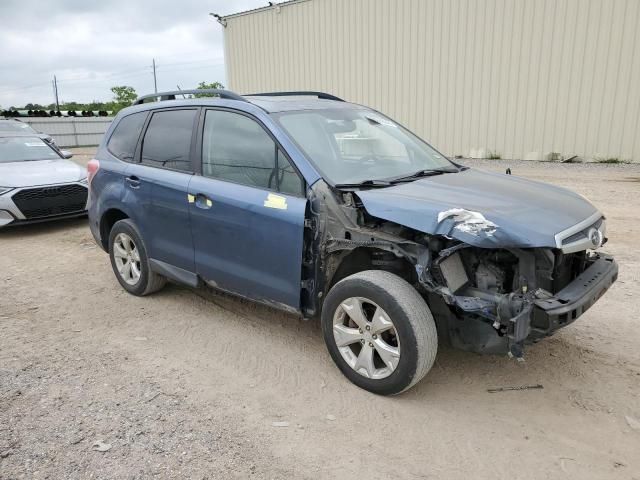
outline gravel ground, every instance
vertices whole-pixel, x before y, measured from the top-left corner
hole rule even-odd
[[[567,186],[587,196],[607,214],[610,241],[605,249],[617,256],[621,269],[619,282],[590,310],[575,323],[526,351],[526,363],[441,348],[434,368],[420,384],[402,396],[390,398],[375,397],[351,385],[330,362],[317,324],[207,290],[193,290],[172,285],[148,299],[129,296],[119,287],[111,271],[107,255],[95,246],[84,219],[0,230],[0,478],[270,478],[310,478],[541,479],[640,479],[640,330],[638,324],[640,273],[640,165],[574,165],[494,160],[461,162],[499,172],[511,167],[513,174]],[[542,384],[544,389],[488,393],[487,387]],[[87,162],[92,150],[77,150],[79,163]]]

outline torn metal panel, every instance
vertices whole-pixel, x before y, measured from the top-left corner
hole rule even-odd
[[[482,213],[459,208],[453,208],[438,214],[438,225],[447,220],[452,220],[453,224],[452,228],[464,233],[475,235],[493,235],[497,228],[496,224],[486,219]]]
[[[384,188],[357,191],[357,195],[370,215],[430,234],[447,236],[478,247],[487,248],[508,247],[512,248],[557,247],[556,235],[597,214],[597,209],[581,196],[566,189],[517,177],[491,173],[468,168],[458,173],[434,176]]]
[[[334,192],[325,181],[318,181],[309,189],[309,209],[305,226],[305,246],[303,272],[303,314],[310,316],[319,312],[325,294],[337,269],[344,258],[356,249],[368,249],[384,251],[415,265],[418,258],[429,258],[429,253],[426,246],[380,228],[372,228],[362,225],[362,209],[356,205],[351,193],[341,194]]]

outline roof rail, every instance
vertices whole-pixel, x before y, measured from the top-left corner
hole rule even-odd
[[[315,96],[319,99],[332,100],[337,101],[344,102],[344,100],[340,98],[330,94],[321,92],[311,91],[291,91],[289,92],[269,92],[261,93],[245,94],[245,96]]]
[[[220,89],[197,89],[193,90],[184,90],[161,92],[140,96],[133,103],[133,105],[138,105],[144,103],[145,100],[152,98],[159,99],[160,101],[169,100],[175,100],[177,96],[191,94],[213,94],[217,95],[222,99],[234,100],[248,102],[243,97],[231,91]]]

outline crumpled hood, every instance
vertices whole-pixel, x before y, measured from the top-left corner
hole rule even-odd
[[[566,189],[509,175],[497,174],[468,168],[462,172],[429,177],[390,187],[355,192],[370,215],[430,234],[446,235],[472,245],[485,248],[506,247],[556,247],[555,235],[595,214],[598,210],[581,196]]]
[[[70,160],[60,159],[48,160],[0,163],[0,186],[5,187],[16,187],[33,186],[74,182],[78,181],[86,177],[86,170]]]

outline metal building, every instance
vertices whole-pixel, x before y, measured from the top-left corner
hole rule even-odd
[[[296,0],[223,17],[228,87],[239,92],[301,89],[326,91],[355,102],[375,107],[409,127],[448,155],[483,156],[489,151],[507,158],[541,158],[553,151],[563,155],[640,161],[640,0]]]

